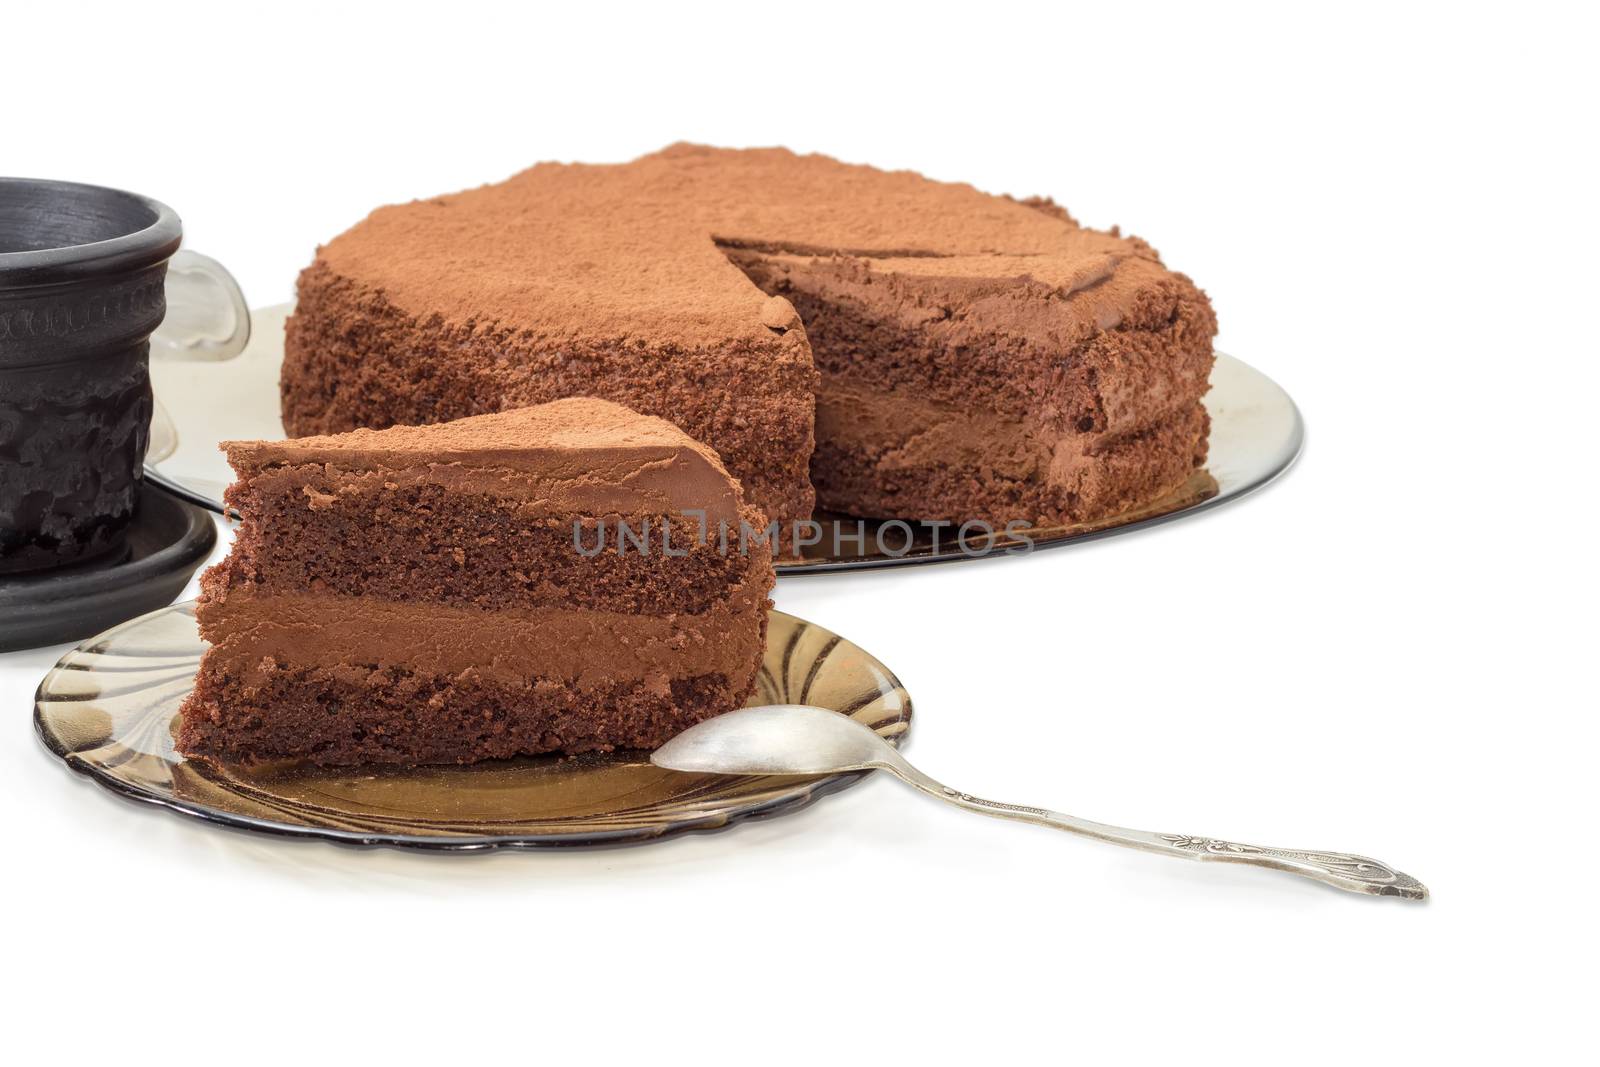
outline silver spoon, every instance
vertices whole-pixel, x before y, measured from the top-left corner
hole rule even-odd
[[[914,768],[897,750],[867,726],[831,710],[803,705],[773,705],[741,709],[710,719],[679,734],[651,754],[651,763],[666,769],[697,773],[736,774],[821,775],[868,769],[883,769],[923,793],[976,813],[1038,824],[1124,846],[1186,859],[1245,864],[1298,874],[1350,892],[1425,900],[1429,892],[1419,881],[1378,861],[1352,854],[1267,848],[1190,835],[1153,833],[1098,823],[1052,811],[985,800],[947,787]]]

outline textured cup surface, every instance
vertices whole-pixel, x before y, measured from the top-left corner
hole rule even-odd
[[[167,262],[181,241],[181,224],[169,207],[135,194],[65,182],[0,177],[0,574],[38,570],[100,556],[120,549],[137,502],[152,406],[148,368],[149,338],[165,313],[164,280]]]

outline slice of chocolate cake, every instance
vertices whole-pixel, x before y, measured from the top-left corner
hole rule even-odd
[[[232,553],[204,576],[198,612],[201,635],[210,643],[182,715],[177,747],[188,755],[231,761],[301,758],[330,765],[455,763],[536,753],[654,747],[695,722],[741,705],[752,690],[763,652],[772,575],[770,546],[759,534],[765,523],[713,452],[668,423],[602,400],[574,399],[446,423],[271,442],[230,442],[223,445],[238,477],[226,498],[243,516]]]
[[[970,187],[775,149],[736,151],[679,145],[621,166],[541,164],[498,184],[381,210],[325,246],[299,280],[297,308],[288,325],[281,383],[284,425],[295,434],[429,422],[579,394],[603,396],[669,419],[718,451],[756,505],[786,527],[822,507],[868,517],[1055,524],[1095,521],[1180,486],[1206,455],[1208,424],[1201,398],[1208,387],[1216,322],[1204,294],[1139,239],[1081,227],[1054,204],[987,195]]]

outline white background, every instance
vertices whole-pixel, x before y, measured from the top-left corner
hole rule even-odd
[[[1020,560],[780,583],[777,604],[854,638],[897,671],[917,702],[913,759],[966,790],[1144,827],[1370,853],[1422,877],[1436,893],[1427,906],[1355,897],[1281,875],[1164,860],[935,807],[889,781],[873,781],[793,817],[630,851],[475,858],[356,853],[219,832],[115,800],[51,762],[32,735],[30,693],[60,649],[0,656],[4,932],[0,1039],[142,1062],[498,1057],[545,1064],[666,1057],[721,1063],[882,1057],[995,1062],[1156,1060],[1462,1061],[1517,1052],[1573,1060],[1591,1043],[1594,866],[1596,246],[1594,25],[1538,7],[1297,7],[913,5],[743,4],[712,13],[676,6],[450,4],[411,7],[8,4],[0,21],[0,171],[132,187],[176,206],[194,247],[230,264],[256,305],[284,301],[313,248],[380,204],[499,179],[539,159],[623,160],[681,138],[731,145],[782,144],[1018,194],[1050,193],[1089,225],[1123,224],[1208,290],[1222,319],[1220,346],[1270,373],[1300,401],[1311,431],[1305,457],[1283,482],[1246,502],[1152,532]]]

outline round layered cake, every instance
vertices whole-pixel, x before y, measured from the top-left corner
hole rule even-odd
[[[1206,456],[1208,421],[1202,402],[1213,360],[1214,315],[1203,293],[1139,239],[1082,227],[1052,202],[987,195],[970,187],[775,149],[739,151],[680,145],[623,165],[540,164],[499,184],[379,210],[321,249],[299,280],[297,308],[288,323],[282,391],[284,425],[293,436],[436,422],[578,396],[602,397],[669,420],[716,451],[755,504],[780,525],[807,518],[816,507],[864,517],[1041,524],[1091,522],[1156,498],[1182,484]]]

